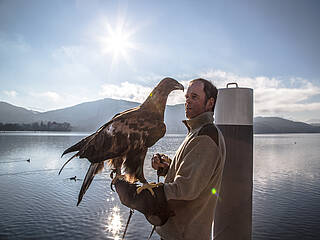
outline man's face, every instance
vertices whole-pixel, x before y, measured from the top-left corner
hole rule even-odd
[[[206,98],[204,90],[204,85],[202,82],[196,81],[190,83],[185,96],[186,100],[185,105],[185,109],[186,117],[189,119],[193,118],[197,116],[206,111]]]

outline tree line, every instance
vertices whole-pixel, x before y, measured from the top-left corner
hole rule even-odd
[[[54,121],[42,122],[42,120],[39,124],[39,122],[35,122],[27,124],[25,123],[21,124],[15,123],[0,123],[0,131],[71,131],[72,127],[71,127],[70,123],[65,122],[63,123],[58,123]]]

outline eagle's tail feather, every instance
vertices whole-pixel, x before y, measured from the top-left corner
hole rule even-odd
[[[87,143],[92,138],[92,134],[91,136],[89,136],[83,139],[77,143],[65,150],[61,156],[62,157],[66,154],[71,152],[80,151]]]
[[[104,162],[99,162],[101,163],[91,163],[91,164],[88,170],[81,188],[78,198],[77,206],[79,205],[83,197],[83,196],[87,190],[91,183],[95,175],[103,168],[104,164]]]
[[[59,172],[58,174],[59,176],[61,172],[66,165],[68,163],[75,157],[76,157],[78,153],[75,154],[64,163]]]

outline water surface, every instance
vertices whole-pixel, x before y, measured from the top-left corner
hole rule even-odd
[[[60,158],[62,151],[68,147],[89,134],[87,133],[33,133],[19,132],[17,133],[0,133],[0,239],[119,239],[122,233],[129,213],[129,209],[121,205],[116,194],[110,190],[110,171],[106,170],[101,174],[97,175],[84,197],[78,208],[76,205],[78,193],[81,187],[82,180],[75,181],[68,179],[74,176],[83,179],[90,163],[84,159],[75,159],[69,163],[59,177],[58,172],[67,157]],[[253,203],[253,239],[319,239],[320,207],[320,147],[320,134],[289,134],[285,135],[255,135],[254,140],[254,180]],[[156,174],[151,169],[150,159],[153,152],[161,152],[173,157],[176,150],[183,139],[184,135],[167,135],[154,146],[150,148],[145,161],[145,173],[147,180],[156,181]],[[141,213],[135,212],[128,230],[127,239],[146,239],[152,228]],[[152,239],[158,239],[156,232]],[[25,161],[30,158],[30,162]]]

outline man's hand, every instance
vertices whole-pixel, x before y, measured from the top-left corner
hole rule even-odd
[[[166,168],[170,165],[166,162],[162,161],[163,160],[159,158],[161,157],[162,158],[160,154],[154,154],[151,160],[153,169],[158,170],[161,168]]]
[[[165,176],[168,170],[171,160],[167,155],[156,153],[158,154],[154,154],[151,160],[152,164],[152,168],[156,170],[157,170],[157,174],[160,176]]]

